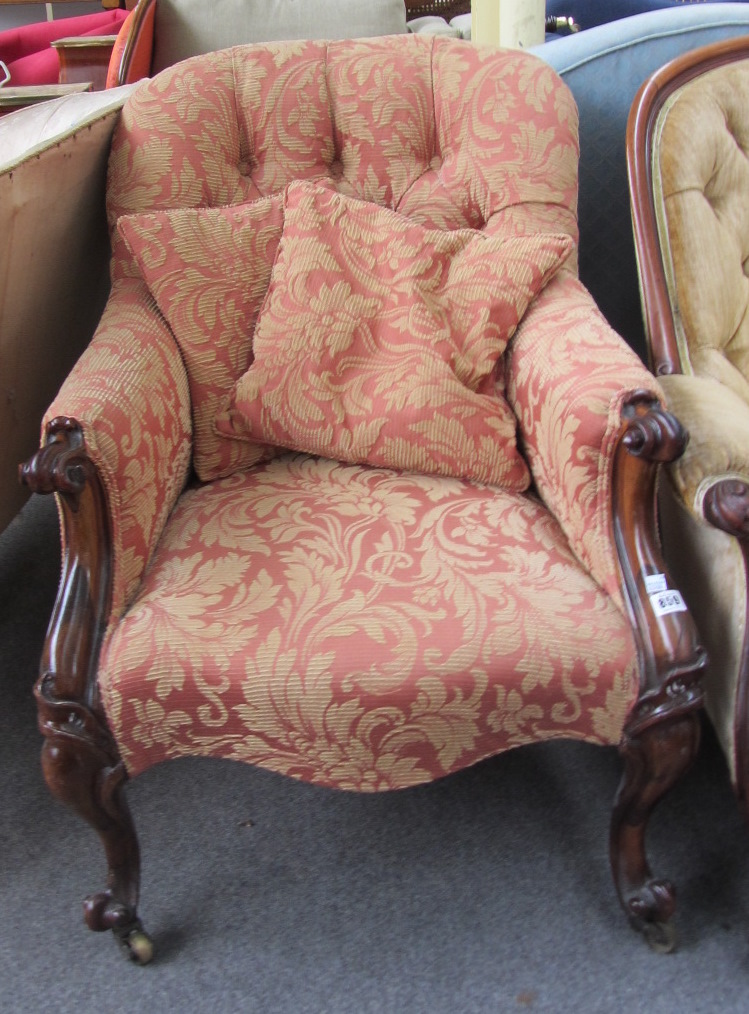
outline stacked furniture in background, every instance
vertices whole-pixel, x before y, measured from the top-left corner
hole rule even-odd
[[[749,95],[749,36],[690,51],[657,72],[645,83],[633,105],[628,134],[628,153],[637,252],[651,361],[670,403],[691,432],[686,456],[670,467],[660,501],[665,551],[698,621],[710,658],[705,684],[707,708],[727,759],[730,775],[745,814],[749,817],[749,633],[747,629],[747,595],[749,566]]]
[[[341,8],[332,3],[290,3],[284,0],[214,0],[209,4],[201,0],[141,0],[119,32],[112,57],[108,82],[109,86],[128,84],[154,74],[188,57],[242,43],[269,41],[275,39],[370,37],[407,32],[404,0],[350,0]]]
[[[12,87],[34,86],[58,83],[60,76],[60,61],[57,51],[52,44],[60,39],[72,37],[77,39],[116,35],[126,18],[127,11],[116,7],[103,11],[101,1],[91,5],[99,8],[98,12],[74,17],[59,18],[55,20],[43,20],[33,23],[0,31],[0,58],[7,67],[10,75],[8,85]]]

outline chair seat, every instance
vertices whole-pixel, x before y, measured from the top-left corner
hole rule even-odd
[[[576,561],[556,520],[536,498],[461,481],[343,464],[289,453],[255,469],[186,491],[176,506],[136,600],[105,646],[99,680],[110,723],[131,775],[169,757],[200,754],[242,760],[317,783],[359,790],[400,788],[436,778],[508,748],[555,736],[616,744],[637,690],[635,646],[626,618]]]

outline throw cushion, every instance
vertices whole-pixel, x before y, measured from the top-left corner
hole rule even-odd
[[[516,446],[516,418],[495,385],[496,365],[527,306],[560,265],[572,246],[569,236],[544,234],[507,239],[491,238],[476,230],[430,230],[393,211],[300,180],[287,187],[282,239],[254,336],[254,361],[238,382],[227,413],[217,418],[218,431],[257,443],[278,445],[339,460],[474,479],[520,491],[528,486],[530,473]]]
[[[214,429],[214,417],[251,361],[254,323],[270,282],[271,270],[281,234],[283,210],[282,196],[265,198],[241,206],[206,209],[183,209],[120,217],[117,225],[182,353],[188,376],[193,414],[194,439],[193,456],[195,470],[199,478],[207,482],[273,455],[273,449],[225,438]]]

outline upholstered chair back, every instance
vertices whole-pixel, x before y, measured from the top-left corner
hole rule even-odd
[[[579,110],[581,154],[579,172],[580,277],[610,323],[644,359],[648,356],[638,290],[638,275],[632,229],[626,162],[626,129],[630,107],[642,82],[665,64],[685,53],[720,40],[749,34],[749,3],[678,3],[630,16],[634,3],[570,2],[547,0],[547,14],[573,15],[586,30],[547,42],[533,50],[554,67],[572,91]]]
[[[653,150],[654,192],[666,281],[673,306],[678,309],[673,318],[681,370],[720,381],[749,403],[749,155],[749,59],[721,66],[685,84],[671,97]]]
[[[573,97],[544,62],[509,52],[499,61],[494,50],[465,45],[458,60],[452,40],[411,35],[407,46],[394,46],[385,38],[352,43],[292,42],[233,48],[182,62],[139,87],[124,108],[112,141],[107,201],[114,256],[113,283],[131,283],[133,307],[143,305],[142,280],[115,223],[121,215],[174,208],[225,207],[280,192],[294,179],[322,180],[343,193],[395,209],[427,227],[451,229],[467,226],[502,235],[553,232],[576,236],[577,120]],[[137,583],[154,542],[163,508],[149,500],[144,486],[138,497],[113,507],[122,512],[115,522],[116,560],[128,562],[116,570],[113,612],[121,609]],[[615,588],[619,579],[609,574],[605,582]],[[92,404],[101,397],[92,389]]]
[[[198,77],[190,60],[141,87],[125,108],[113,142],[108,192],[110,226],[122,214],[179,207],[206,207],[238,204],[282,190],[293,178],[324,179],[344,193],[399,210],[428,226],[451,229],[467,227],[517,233],[554,229],[576,236],[577,120],[573,99],[566,89],[556,90],[554,103],[547,102],[551,72],[540,60],[534,68],[535,88],[527,83],[528,65],[509,56],[503,61],[502,92],[497,91],[496,61],[491,51],[467,46],[460,62],[437,41],[423,36],[406,48],[371,42],[361,48],[304,42],[224,50],[201,62]],[[174,116],[163,96],[173,90],[177,107]],[[547,129],[537,131],[540,106]],[[184,95],[190,91],[190,109],[183,109]],[[274,80],[270,90],[256,82]]]
[[[245,43],[270,41],[280,39],[365,37],[406,32],[404,0],[317,0],[313,3],[308,0],[230,0],[157,0],[155,5],[154,38],[151,74],[155,73],[185,58]]]

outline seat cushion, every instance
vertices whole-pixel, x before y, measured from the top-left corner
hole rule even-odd
[[[555,736],[616,744],[637,690],[636,650],[626,618],[575,560],[556,521],[536,498],[457,480],[340,464],[302,455],[284,455],[261,466],[184,492],[167,525],[137,598],[104,644],[99,680],[106,712],[131,775],[165,759],[194,754],[242,760],[319,784],[362,790],[397,788],[431,780],[505,749]]]

